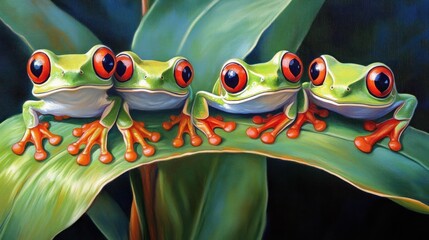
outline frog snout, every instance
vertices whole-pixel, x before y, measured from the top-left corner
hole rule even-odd
[[[338,86],[332,85],[331,84],[330,89],[333,93],[335,95],[343,97],[346,96],[351,93],[351,88],[348,86]]]

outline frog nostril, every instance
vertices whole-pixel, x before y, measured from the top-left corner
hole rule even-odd
[[[332,84],[330,87],[330,90],[334,90],[334,88]]]
[[[85,74],[84,73],[83,70],[80,70],[79,73],[81,75]]]
[[[348,86],[346,89],[346,91],[350,91],[351,90]]]
[[[144,79],[147,79],[147,75],[146,76],[145,74]]]
[[[165,79],[164,78],[164,76],[161,76],[161,80]]]
[[[61,76],[64,76],[65,74],[65,72],[63,70],[61,73]]]

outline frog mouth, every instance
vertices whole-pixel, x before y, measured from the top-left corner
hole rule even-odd
[[[77,91],[83,89],[93,89],[106,91],[111,88],[112,88],[113,84],[109,85],[90,85],[71,87],[64,87],[56,89],[51,90],[46,92],[40,93],[35,93],[33,89],[33,95],[36,97],[44,97],[60,92],[73,91]]]
[[[186,92],[180,93],[175,93],[163,90],[153,90],[138,88],[140,89],[128,88],[122,88],[120,89],[116,88],[115,90],[120,93],[132,93],[143,92],[153,94],[163,94],[170,95],[174,97],[184,97],[188,95],[190,93]]]
[[[388,107],[392,105],[394,101],[384,104],[379,105],[375,105],[358,103],[346,103],[336,102],[330,99],[324,98],[317,95],[312,92],[307,90],[307,94],[317,102],[321,103],[323,105],[329,105],[340,106],[347,107],[345,106],[356,107],[364,107],[378,109],[382,109]]]

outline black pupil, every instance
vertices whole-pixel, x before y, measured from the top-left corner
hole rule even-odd
[[[239,78],[237,73],[236,72],[232,70],[228,70],[224,78],[225,84],[229,87],[233,89],[237,86],[239,82]]]
[[[319,77],[320,72],[317,66],[319,65],[317,63],[313,63],[310,68],[310,73],[311,77],[313,80],[317,79],[318,75]]]
[[[117,74],[122,77],[126,71],[126,67],[124,63],[122,62],[124,61],[120,61],[117,63],[116,72]]]
[[[375,78],[375,85],[378,90],[382,93],[387,90],[390,84],[390,80],[388,76],[384,73],[379,73]]]
[[[296,77],[301,73],[301,66],[297,60],[296,59],[292,59],[289,64],[289,68],[292,74]]]
[[[43,65],[42,61],[36,59],[32,61],[30,68],[31,68],[31,72],[37,77],[41,77],[40,76],[43,70]]]
[[[103,68],[109,73],[113,70],[114,66],[114,59],[110,54],[106,54],[103,59],[102,62]]]
[[[189,66],[187,66],[183,69],[182,73],[182,77],[186,84],[191,78],[192,76],[192,71]]]

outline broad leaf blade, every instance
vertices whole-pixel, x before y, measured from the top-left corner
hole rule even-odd
[[[315,17],[322,6],[325,0],[312,0],[310,4],[306,1],[293,0],[285,10],[277,17],[275,21],[264,33],[256,48],[257,54],[259,57],[260,61],[266,61],[272,58],[275,53],[282,49],[287,50],[292,52],[296,52],[300,46],[311,26]]]
[[[266,160],[264,156],[248,154],[224,154],[217,154],[203,155],[199,154],[166,162],[158,162],[158,180],[156,185],[154,206],[156,214],[158,239],[261,239],[265,227],[266,211],[268,196],[267,191]]]
[[[51,157],[43,162],[38,162],[33,159],[34,147],[30,146],[22,156],[15,156],[10,149],[13,143],[19,140],[25,129],[20,115],[11,118],[0,124],[0,180],[1,184],[0,193],[0,238],[10,239],[23,238],[51,238],[79,218],[88,208],[103,186],[125,172],[136,167],[153,162],[170,160],[199,153],[219,152],[252,153],[300,163],[322,169],[348,182],[362,190],[394,200],[409,208],[420,212],[429,213],[429,159],[427,158],[429,134],[409,127],[402,136],[403,150],[397,153],[388,149],[386,140],[376,146],[371,154],[362,153],[353,146],[353,140],[356,135],[365,134],[361,127],[361,123],[333,115],[328,118],[328,129],[322,133],[314,132],[310,126],[306,126],[301,136],[297,139],[288,139],[283,132],[274,144],[267,145],[258,140],[249,139],[245,133],[247,127],[252,124],[250,116],[235,116],[221,113],[228,120],[236,120],[239,127],[232,133],[218,132],[225,140],[220,146],[211,146],[205,140],[200,147],[191,147],[187,138],[184,146],[172,152],[171,142],[177,134],[173,131],[166,132],[162,129],[161,122],[168,119],[171,112],[133,114],[137,120],[142,120],[150,130],[156,130],[162,133],[162,139],[155,144],[157,151],[153,157],[140,157],[135,163],[128,163],[122,157],[125,149],[122,137],[116,129],[109,134],[109,144],[115,159],[110,165],[101,164],[97,159],[99,151],[94,151],[92,163],[86,167],[79,166],[75,161],[75,157],[68,154],[66,146],[76,140],[71,134],[73,128],[89,121],[74,119],[61,122],[52,122],[51,130],[55,133],[62,135],[64,139],[60,146],[53,147],[46,143],[47,149]],[[220,114],[214,110],[212,114]]]
[[[96,44],[100,43],[96,36],[84,26],[59,8],[49,0],[44,0],[28,1],[30,0],[20,1],[7,0],[2,2],[0,9],[0,19],[7,25],[33,50],[44,48],[50,49],[58,54],[81,52],[86,51]]]
[[[195,90],[211,90],[214,82],[223,63],[230,58],[244,58],[255,46],[260,36],[289,4],[291,0],[259,0],[250,2],[243,0],[232,1],[224,0],[181,1],[173,6],[172,1],[158,0],[152,6],[148,13],[142,20],[133,40],[132,49],[143,58],[148,59],[166,60],[179,54],[190,59],[194,67],[196,80],[192,83]]]
[[[95,199],[90,208],[88,209],[87,214],[98,228],[104,235],[108,239],[128,239],[128,224],[129,220],[116,201],[106,192],[102,191]]]

